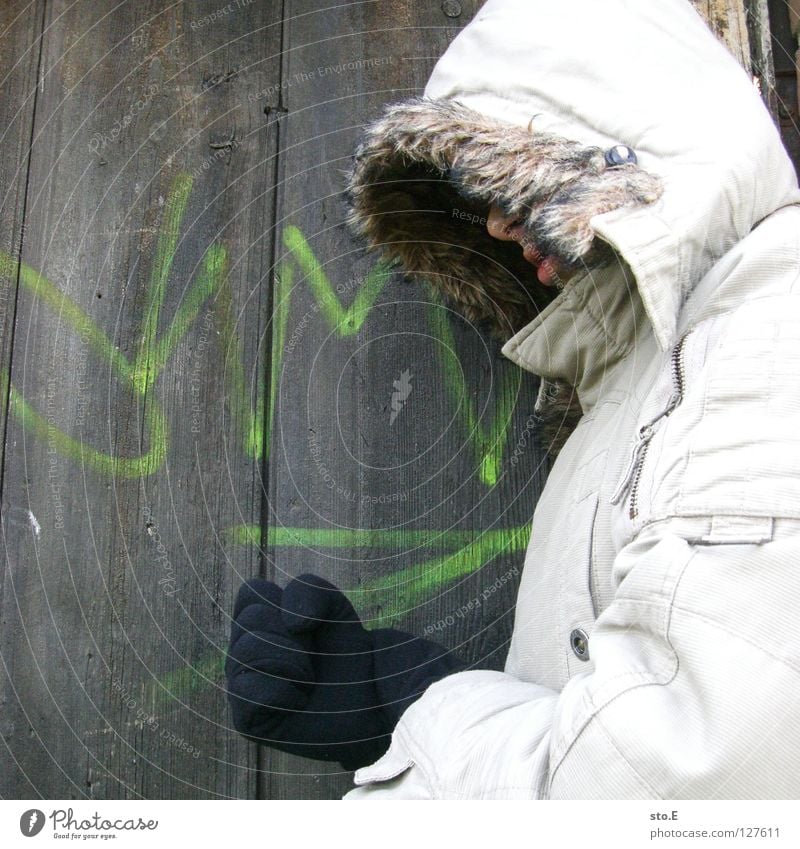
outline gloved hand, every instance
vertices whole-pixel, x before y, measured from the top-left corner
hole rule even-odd
[[[438,644],[393,629],[365,630],[347,597],[326,580],[310,574],[292,580],[284,591],[272,582],[255,579],[242,584],[236,600],[226,667],[227,686],[236,730],[253,741],[286,752],[319,760],[338,761],[347,770],[373,763],[388,749],[391,733],[404,710],[432,683],[467,666]]]

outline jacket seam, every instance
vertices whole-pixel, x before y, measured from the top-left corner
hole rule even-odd
[[[636,779],[651,795],[654,799],[663,799],[664,797],[656,791],[643,775],[633,766],[620,749],[613,737],[605,726],[599,716],[597,724],[599,730],[607,742],[614,750]]]
[[[595,314],[595,308],[591,298],[592,297],[588,297],[583,306],[583,310],[592,320],[599,337],[606,349],[606,362],[613,358],[608,356],[609,353],[615,356],[621,360],[629,354],[633,346],[633,341],[629,340],[626,342],[611,338],[608,334],[608,318],[604,322],[602,317]]]
[[[674,609],[706,622],[709,625],[739,640],[748,644],[773,660],[785,666],[800,677],[800,666],[793,665],[790,661],[774,654],[762,645],[731,629],[712,617],[691,608],[678,604],[673,604]]]

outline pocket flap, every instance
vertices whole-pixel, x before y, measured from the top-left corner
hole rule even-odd
[[[770,541],[773,537],[773,517],[767,517],[735,516],[720,515],[712,517],[710,529],[706,535],[701,538],[701,542],[708,544],[759,544]]]
[[[370,783],[388,781],[400,775],[415,765],[413,760],[406,752],[402,751],[394,740],[388,750],[380,759],[371,765],[358,769],[354,775],[354,785],[360,786]]]

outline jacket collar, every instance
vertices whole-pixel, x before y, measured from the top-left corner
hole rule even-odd
[[[547,381],[567,383],[575,388],[583,411],[588,412],[602,395],[604,386],[613,367],[631,351],[643,334],[651,332],[645,308],[631,272],[622,262],[575,276],[565,286],[557,298],[535,319],[504,344],[502,353],[519,366],[542,377]]]

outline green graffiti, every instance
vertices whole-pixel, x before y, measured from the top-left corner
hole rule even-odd
[[[525,550],[531,534],[531,524],[524,524],[513,528],[489,530],[481,532],[362,529],[311,529],[282,527],[269,529],[270,544],[280,547],[307,547],[348,548],[369,547],[386,548],[394,551],[438,544],[455,549],[452,553],[432,558],[387,576],[364,582],[361,586],[348,590],[347,594],[365,625],[371,628],[391,627],[413,610],[430,600],[432,593],[440,592],[444,586],[476,572],[500,555],[517,553]],[[173,699],[182,699],[207,687],[222,684],[225,653],[214,651],[193,664],[170,672],[156,680],[151,687],[153,701],[160,704]],[[226,531],[227,541],[237,544],[261,545],[261,528],[253,525],[242,525]]]
[[[154,358],[157,346],[156,337],[160,314],[179,238],[180,230],[192,188],[192,178],[187,174],[178,174],[174,180],[166,202],[164,218],[160,231],[151,272],[144,326],[135,363],[133,382],[138,392],[144,392],[156,378],[160,370]]]
[[[3,369],[3,385],[8,388],[10,411],[26,429],[42,440],[48,440],[61,454],[78,463],[83,463],[102,473],[124,477],[135,477],[151,474],[162,464],[167,452],[167,425],[161,407],[154,401],[146,406],[145,424],[149,446],[148,454],[133,458],[123,458],[100,452],[71,437],[49,422],[24,399],[10,380],[7,369]],[[66,321],[88,344],[93,351],[110,364],[113,370],[124,384],[132,386],[133,369],[125,357],[83,311],[48,280],[25,263],[16,263],[4,254],[1,258],[4,273],[19,271],[20,285],[31,292]]]
[[[522,373],[519,369],[506,367],[500,369],[500,383],[497,394],[494,416],[488,429],[481,423],[485,417],[477,417],[475,406],[470,397],[463,370],[457,367],[455,358],[442,356],[441,362],[445,375],[445,384],[475,453],[475,459],[481,481],[492,488],[497,482],[501,474],[502,458],[505,440],[521,385]],[[441,305],[439,294],[432,290],[432,304],[428,311],[428,320],[435,336],[439,338],[448,350],[455,351],[456,346],[452,328]]]
[[[522,377],[521,372],[507,364],[501,370],[494,417],[488,428],[483,425],[468,390],[462,369],[458,368],[453,358],[440,353],[447,389],[474,452],[474,457],[480,479],[487,486],[495,486],[500,476],[505,439],[518,395]],[[343,307],[330,280],[299,229],[290,225],[284,232],[283,240],[307,281],[330,327],[342,338],[356,334],[384,287],[391,273],[390,264],[378,263],[367,276],[350,307]],[[279,269],[276,298],[274,339],[268,425],[270,435],[273,426],[292,284],[292,267],[287,262]],[[441,298],[435,288],[429,287],[433,304],[429,312],[429,322],[435,337],[441,341],[445,351],[455,351],[455,342],[451,325],[441,307]]]
[[[332,284],[301,231],[296,226],[288,226],[283,233],[283,242],[302,273],[323,316],[335,334],[343,339],[358,333],[389,278],[391,271],[386,263],[378,263],[370,270],[350,306],[344,308]],[[267,420],[266,451],[270,447],[285,349],[286,331],[294,282],[294,271],[290,262],[284,260],[279,266],[275,279],[275,293],[273,313],[273,342],[271,356],[270,393]]]
[[[406,610],[419,604],[427,598],[430,592],[476,571],[499,555],[524,549],[528,542],[531,530],[530,523],[515,527],[481,531],[450,530],[446,531],[375,529],[314,529],[270,526],[268,533],[269,544],[276,547],[325,548],[333,549],[380,548],[405,551],[437,545],[454,550],[452,554],[426,561],[387,577],[365,582],[362,586],[349,592],[354,604],[375,627],[380,627],[404,614]],[[224,534],[225,542],[261,547],[263,536],[258,525],[242,525],[228,529]],[[378,608],[381,614],[368,614]]]
[[[381,547],[404,549],[442,544],[449,548],[462,547],[475,539],[475,532],[458,530],[441,531],[405,529],[400,530],[384,529],[353,529],[345,528],[323,529],[293,528],[282,526],[269,526],[269,544],[281,547],[291,546],[336,548]],[[257,525],[239,525],[226,530],[223,535],[224,542],[231,544],[262,546],[262,528]]]
[[[174,699],[181,700],[204,689],[208,686],[221,683],[224,676],[224,668],[225,656],[223,652],[215,652],[204,657],[191,665],[184,666],[165,674],[158,679],[149,686],[149,701],[152,709],[160,707]]]
[[[202,260],[201,269],[162,336],[158,336],[161,314],[194,180],[182,172],[175,177],[168,193],[148,284],[144,320],[132,364],[83,310],[38,272],[0,251],[0,274],[11,277],[19,273],[21,284],[65,320],[99,358],[109,363],[118,377],[139,397],[151,389],[208,299],[215,296],[215,312],[224,352],[225,385],[229,387],[226,401],[239,430],[237,435],[247,456],[257,460],[268,456],[274,424],[291,301],[295,283],[295,264],[312,292],[321,314],[340,339],[358,334],[391,275],[389,264],[379,262],[370,270],[349,307],[343,306],[333,285],[298,227],[286,226],[281,238],[290,255],[276,269],[275,280],[269,395],[265,400],[264,380],[256,380],[254,410],[245,374],[241,339],[236,332],[227,253],[223,245],[211,244]],[[505,439],[521,379],[519,371],[501,368],[494,415],[488,427],[483,423],[487,417],[478,415],[462,372],[452,357],[440,353],[448,394],[474,453],[474,459],[481,482],[491,487],[499,480]],[[149,450],[144,456],[123,459],[90,448],[56,428],[30,406],[11,383],[9,390],[12,414],[37,437],[50,439],[60,453],[101,473],[132,477],[152,474],[162,466],[168,450],[168,427],[156,398],[150,398],[145,413]],[[444,350],[454,350],[453,330],[438,304],[430,309],[429,321]],[[10,377],[0,371],[0,379],[7,385]],[[431,289],[435,304],[439,297]]]
[[[358,334],[391,275],[390,265],[378,263],[369,272],[346,308],[299,228],[287,226],[281,236],[289,255],[279,263],[274,276],[269,391],[267,398],[263,380],[256,379],[255,410],[248,390],[241,339],[236,329],[227,249],[216,242],[205,251],[199,270],[163,334],[159,336],[164,304],[193,184],[190,174],[178,173],[169,190],[148,283],[143,321],[131,363],[79,306],[40,273],[0,251],[0,275],[19,278],[20,285],[66,322],[137,399],[150,392],[208,300],[214,298],[214,310],[224,355],[224,384],[230,388],[226,401],[239,430],[237,436],[248,456],[259,461],[269,454],[293,293],[299,282],[308,286],[325,321],[341,340]],[[485,532],[364,529],[317,529],[269,527],[269,546],[340,549],[366,548],[408,552],[416,548],[437,548],[449,551],[386,577],[376,578],[348,592],[365,623],[374,628],[392,624],[429,599],[431,593],[472,574],[502,554],[520,552],[528,542],[530,525]],[[442,352],[456,352],[454,333],[434,289],[428,324],[442,344],[438,350],[449,400],[472,449],[481,482],[492,488],[500,479],[504,444],[523,375],[508,364],[501,370],[492,421],[479,415],[456,357]],[[30,405],[10,380],[8,369],[1,369],[0,386],[10,399],[10,412],[38,439],[49,441],[61,454],[102,474],[133,478],[154,474],[164,464],[169,448],[169,427],[160,405],[151,392],[144,407],[147,453],[138,457],[118,457],[90,448],[57,428]],[[158,680],[154,699],[193,692],[220,678],[223,655],[218,650],[191,667],[179,669]],[[258,526],[241,525],[224,533],[227,543],[262,546],[262,531]]]
[[[269,454],[276,407],[276,402],[281,371],[291,295],[293,286],[293,269],[290,263],[282,261],[275,275],[275,292],[273,314],[273,334],[272,341],[269,402],[267,416],[267,430],[269,435],[265,441],[265,451]]]
[[[283,237],[284,244],[291,252],[306,278],[323,314],[332,328],[342,337],[356,335],[390,276],[390,271],[385,263],[380,263],[374,267],[366,277],[349,308],[343,308],[328,278],[299,229],[290,225],[284,230]]]
[[[153,340],[134,365],[113,345],[101,329],[67,296],[58,290],[47,278],[24,263],[16,263],[7,255],[0,255],[3,273],[13,273],[15,265],[19,270],[20,284],[62,318],[89,346],[92,351],[109,364],[122,383],[131,389],[134,395],[143,396],[165,365],[171,353],[196,317],[201,306],[220,278],[220,272],[225,264],[225,250],[213,244],[204,256],[198,279],[178,311],[169,331],[162,340]],[[3,383],[9,386],[10,410],[26,429],[42,440],[48,440],[60,454],[76,462],[85,464],[99,473],[128,478],[145,476],[156,472],[165,460],[168,448],[168,429],[164,414],[155,398],[150,398],[145,410],[145,427],[150,448],[146,454],[138,457],[126,458],[100,452],[71,437],[49,422],[24,399],[8,377],[7,370],[3,370]],[[153,277],[154,286],[160,286],[159,277]]]
[[[349,593],[354,604],[377,627],[397,618],[408,608],[421,603],[431,591],[472,573],[502,553],[515,552],[526,547],[532,527],[526,524],[514,528],[489,530],[480,532],[456,530],[443,531],[376,529],[313,529],[269,526],[268,534],[269,544],[276,547],[327,548],[331,549],[380,548],[405,551],[436,545],[455,550],[452,554],[420,563],[406,570],[393,573],[388,577],[366,582]],[[224,535],[225,541],[234,544],[262,546],[262,529],[256,525],[242,525],[228,529]],[[370,618],[366,613],[375,608],[381,608],[380,615]],[[390,603],[386,600],[399,595]]]
[[[239,344],[230,315],[232,301],[227,273],[227,250],[221,245],[212,243],[203,257],[197,279],[188,290],[163,337],[157,338],[159,318],[192,185],[192,179],[184,173],[175,178],[166,202],[164,224],[160,231],[148,288],[145,321],[133,364],[113,345],[106,335],[84,311],[45,277],[26,264],[0,251],[0,274],[11,277],[19,275],[20,285],[64,320],[101,360],[108,362],[119,379],[136,396],[144,396],[162,372],[171,356],[196,319],[204,303],[216,292],[223,316],[219,319],[226,350],[236,352],[232,359],[233,390],[229,402],[239,413],[238,419],[243,422],[243,443],[250,456],[261,457],[263,436],[263,414],[251,410],[243,379]],[[102,474],[133,478],[154,474],[166,459],[168,448],[168,426],[160,405],[154,397],[149,397],[144,416],[149,451],[140,457],[125,458],[98,451],[71,437],[48,421],[25,400],[10,380],[7,370],[1,370],[0,379],[9,392],[10,411],[26,429],[40,439],[48,440],[59,453]],[[263,405],[263,389],[259,383],[259,399]]]
[[[238,437],[247,455],[258,460],[263,456],[263,420],[264,382],[259,373],[256,380],[256,398],[255,411],[252,410],[245,372],[241,337],[236,331],[234,316],[233,295],[226,268],[220,270],[224,285],[219,286],[215,308],[215,314],[224,354],[222,386],[228,387],[227,402],[234,422],[238,428]]]

